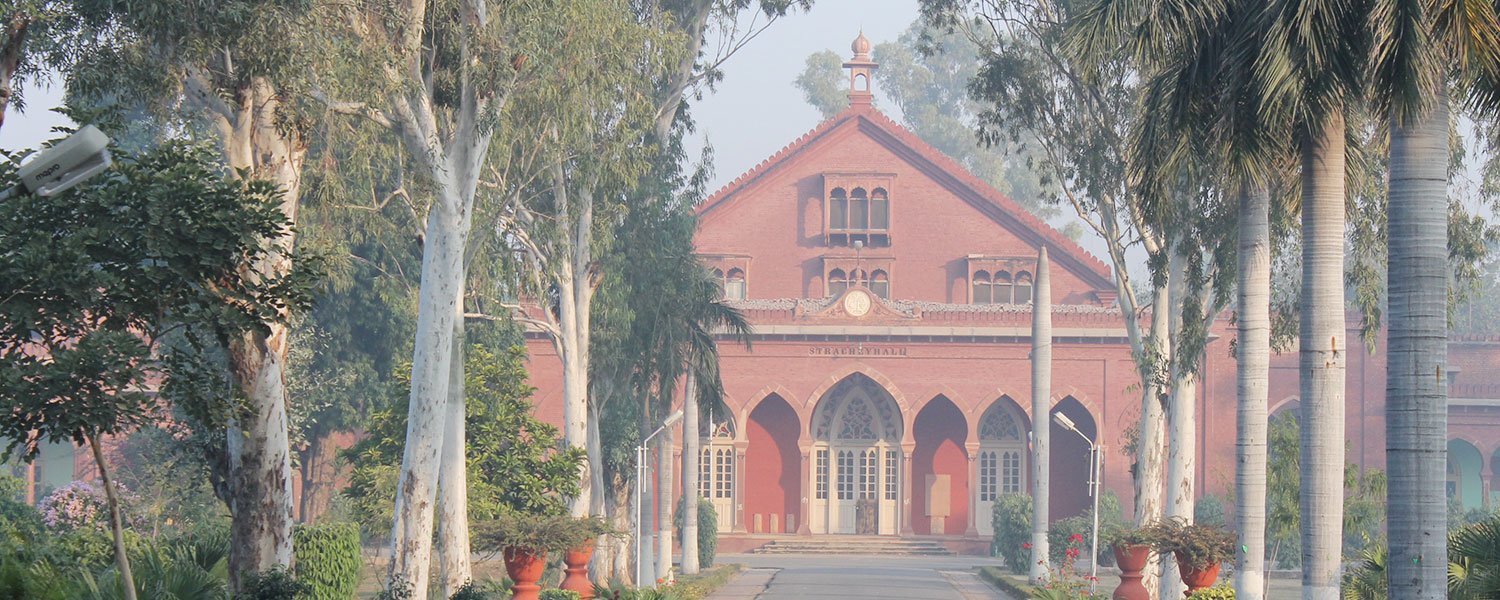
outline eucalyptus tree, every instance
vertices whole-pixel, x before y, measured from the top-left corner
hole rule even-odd
[[[25,108],[20,88],[29,83],[45,82],[49,79],[48,70],[71,63],[76,57],[79,41],[85,31],[94,29],[97,23],[87,28],[70,2],[63,0],[14,0],[0,7],[0,127],[4,124],[5,114],[13,106],[18,109]]]
[[[255,2],[240,0],[206,4],[176,0],[130,3],[107,0],[74,0],[70,8],[82,23],[104,23],[91,36],[78,42],[77,60],[65,64],[70,102],[107,110],[125,111],[145,109],[164,129],[207,130],[219,143],[223,160],[237,176],[271,181],[282,190],[281,211],[295,227],[301,196],[301,174],[307,151],[306,135],[311,124],[297,102],[322,41],[311,15],[314,3],[297,1]],[[227,343],[230,377],[247,402],[229,421],[223,459],[209,462],[226,466],[227,496],[232,519],[229,569],[231,588],[238,591],[242,574],[290,564],[292,557],[292,483],[285,371],[289,334],[285,318],[264,329],[247,330]],[[277,237],[275,250],[247,268],[261,277],[272,278],[292,271],[292,236]]]
[[[983,65],[970,86],[970,92],[989,107],[978,116],[982,140],[993,145],[1009,142],[1015,151],[1036,155],[1035,164],[1052,184],[1048,198],[1069,207],[1104,244],[1115,275],[1122,318],[1141,379],[1141,408],[1135,449],[1135,522],[1144,525],[1161,518],[1165,458],[1163,405],[1170,385],[1168,365],[1171,355],[1167,274],[1155,273],[1149,283],[1152,310],[1148,318],[1137,300],[1135,279],[1130,272],[1125,249],[1139,244],[1151,260],[1164,263],[1169,255],[1171,239],[1158,223],[1151,222],[1128,173],[1129,136],[1137,115],[1138,79],[1124,56],[1095,60],[1078,60],[1064,50],[1066,24],[1080,8],[1075,2],[1054,3],[1031,0],[921,0],[922,20],[936,31],[959,30],[979,49]]]
[[[1450,165],[1450,80],[1458,83],[1457,90],[1492,117],[1500,99],[1500,22],[1493,3],[1458,0],[1412,3],[1378,0],[1368,22],[1373,40],[1373,92],[1377,114],[1389,115],[1389,182],[1388,255],[1389,323],[1386,413],[1390,557],[1386,569],[1390,597],[1422,599],[1447,597],[1448,574],[1443,561],[1425,559],[1445,555],[1445,539],[1433,533],[1445,530],[1447,517],[1444,490],[1447,415],[1445,370],[1449,295],[1448,182]]]
[[[266,277],[250,268],[278,250],[280,239],[290,235],[278,188],[267,181],[233,182],[208,150],[174,143],[140,156],[123,159],[112,174],[56,198],[25,195],[0,203],[0,240],[10,250],[0,262],[0,283],[9,292],[0,303],[0,393],[8,409],[0,420],[0,437],[9,440],[5,450],[34,458],[41,444],[67,441],[90,448],[105,485],[116,554],[126,599],[136,596],[124,540],[116,491],[100,445],[100,437],[124,435],[171,417],[164,398],[145,391],[153,386],[194,388],[197,395],[224,402],[217,378],[199,379],[194,374],[214,370],[194,348],[243,336],[246,329],[264,332],[285,316],[287,307],[306,307],[312,274],[304,269]],[[0,165],[0,181],[14,179],[14,171]]]

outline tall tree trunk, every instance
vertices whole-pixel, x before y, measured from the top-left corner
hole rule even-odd
[[[1342,535],[1345,408],[1345,356],[1348,351],[1344,313],[1345,125],[1342,114],[1335,111],[1322,126],[1305,134],[1302,151],[1303,273],[1299,350],[1301,377],[1301,478],[1300,497],[1303,564],[1303,597],[1308,600],[1337,600],[1340,588]]]
[[[107,502],[116,562],[119,570],[125,600],[136,600],[137,596],[135,583],[123,535],[124,526],[116,488],[103,455],[96,435],[89,435],[88,440],[92,454],[99,471]]]
[[[1032,337],[1032,471],[1033,483],[1032,556],[1029,578],[1033,583],[1042,582],[1048,575],[1048,538],[1050,493],[1049,488],[1050,455],[1049,444],[1050,431],[1052,336],[1050,280],[1047,249],[1043,246],[1039,253],[1034,286]]]
[[[661,432],[658,444],[658,479],[657,516],[658,534],[657,538],[656,575],[659,580],[663,579],[670,581],[672,576],[673,504],[674,495],[673,466],[674,435],[672,427],[668,426]]]
[[[1441,92],[1430,111],[1404,120],[1392,117],[1390,150],[1389,243],[1389,343],[1386,402],[1389,554],[1388,586],[1390,598],[1437,599],[1446,598],[1446,538],[1438,533],[1446,530],[1446,427],[1447,243],[1447,172],[1449,157],[1449,110],[1446,92]]]
[[[302,523],[314,523],[327,511],[338,476],[338,468],[336,458],[337,448],[330,438],[333,433],[330,429],[308,433],[308,446],[302,457],[300,470],[302,481],[298,515]]]
[[[1169,327],[1173,350],[1169,358],[1171,379],[1171,387],[1166,408],[1167,433],[1166,517],[1192,522],[1194,517],[1194,491],[1195,417],[1194,406],[1196,387],[1191,362],[1195,358],[1180,355],[1182,337],[1185,332],[1182,310],[1186,303],[1196,301],[1198,295],[1192,290],[1186,276],[1187,258],[1183,253],[1188,247],[1179,241],[1170,252],[1169,259],[1170,279],[1168,284],[1171,310]],[[1162,577],[1160,581],[1160,598],[1177,598],[1185,591],[1176,560],[1162,562]]]
[[[0,127],[3,127],[5,115],[14,96],[14,76],[19,68],[19,64],[24,52],[27,32],[31,22],[30,17],[17,14],[9,22],[1,24],[5,29],[6,43],[0,47]]]
[[[1243,600],[1264,600],[1268,402],[1270,335],[1270,260],[1269,197],[1265,186],[1242,184],[1240,191],[1238,258],[1239,283],[1237,302],[1237,391],[1238,397],[1236,446],[1235,519],[1242,552],[1237,555],[1234,578],[1236,598]]]
[[[433,535],[434,506],[452,373],[454,321],[463,289],[463,259],[469,221],[468,205],[460,199],[450,175],[450,180],[439,185],[438,197],[428,213],[424,246],[406,438],[396,494],[388,582],[394,586],[408,586],[420,599],[427,594]]]
[[[562,206],[573,206],[572,212],[562,211],[561,223],[571,229],[563,234],[569,237],[569,252],[559,263],[556,279],[560,294],[558,327],[562,341],[564,442],[568,448],[584,448],[590,459],[584,463],[578,495],[571,499],[570,512],[575,517],[587,516],[593,509],[594,479],[592,472],[602,459],[602,449],[588,444],[588,422],[589,418],[588,383],[591,304],[593,291],[591,251],[593,204],[592,190],[587,186],[570,201],[567,197],[567,181],[560,164],[553,168],[553,184]]]
[[[248,402],[245,410],[229,420],[227,436],[231,524],[231,541],[229,557],[230,590],[239,592],[243,575],[292,564],[292,480],[284,367],[288,348],[289,329],[284,322],[272,324],[265,332],[251,330],[230,341],[228,349],[233,379]],[[283,126],[280,95],[268,79],[256,76],[237,92],[233,122],[225,121],[220,125],[224,155],[231,169],[249,171],[251,177],[273,181],[282,192],[280,209],[292,225],[296,225],[300,198],[300,176],[307,149],[299,135]],[[290,254],[293,242],[289,235],[278,242],[277,250],[252,267],[258,275],[283,275],[292,269]]]
[[[472,577],[468,516],[466,442],[465,334],[462,300],[463,295],[460,291],[460,302],[456,305],[450,369],[450,377],[438,481],[436,521],[441,598],[449,598]]]
[[[1167,281],[1153,287],[1151,332],[1144,341],[1145,354],[1149,355],[1144,361],[1140,361],[1143,392],[1136,451],[1135,518],[1137,526],[1144,527],[1160,519],[1163,514],[1163,483],[1166,458],[1163,440],[1165,424],[1164,406],[1165,398],[1164,380],[1166,376],[1162,370],[1170,353],[1170,302]],[[1160,562],[1157,553],[1151,553],[1143,573],[1143,585],[1154,594],[1158,592],[1157,583],[1160,572]]]
[[[681,570],[684,575],[696,575],[700,569],[698,557],[698,512],[700,481],[700,462],[699,409],[694,376],[690,369],[685,378],[683,433],[682,499],[683,521]]]

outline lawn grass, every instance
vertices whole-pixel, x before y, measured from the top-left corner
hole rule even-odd
[[[687,600],[701,600],[729,582],[743,569],[743,565],[737,564],[726,564],[713,567],[702,571],[696,575],[686,575],[678,577],[674,583],[666,588],[679,594]]]

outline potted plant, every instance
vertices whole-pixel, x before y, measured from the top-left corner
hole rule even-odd
[[[1149,600],[1150,594],[1142,582],[1143,572],[1148,562],[1153,545],[1149,531],[1128,527],[1117,527],[1105,532],[1105,539],[1113,553],[1120,571],[1120,583],[1112,594],[1112,600]]]
[[[1235,534],[1220,527],[1190,524],[1178,517],[1157,522],[1151,526],[1150,536],[1157,553],[1171,553],[1175,555],[1183,581],[1188,586],[1188,594],[1211,587],[1216,580],[1222,564],[1234,558],[1236,538]]]
[[[514,581],[513,596],[516,600],[537,600],[540,589],[538,583],[544,572],[547,552],[562,551],[577,546],[581,541],[582,530],[571,517],[509,513],[494,520],[478,523],[472,528],[475,549],[502,552],[508,575]]]
[[[574,520],[572,525],[573,543],[564,550],[564,559],[566,576],[560,585],[561,589],[576,592],[580,598],[587,600],[594,597],[594,587],[588,576],[588,566],[596,547],[596,542],[599,537],[616,533],[609,523],[600,517],[590,516]]]

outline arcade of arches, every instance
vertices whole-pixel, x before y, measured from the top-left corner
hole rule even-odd
[[[816,399],[807,419],[802,418],[789,400],[774,392],[749,405],[742,427],[719,429],[745,432],[704,437],[700,477],[703,494],[721,507],[720,522],[722,530],[750,533],[989,536],[991,506],[1001,494],[1029,492],[1029,416],[1010,396],[998,397],[973,418],[944,395],[934,396],[913,412],[903,410],[890,391],[869,376],[856,372],[843,378]],[[1086,508],[1087,441],[1052,422],[1052,514],[1055,519],[1081,514]],[[1065,396],[1053,409],[1068,415],[1086,436],[1096,434],[1095,419],[1078,400]]]

